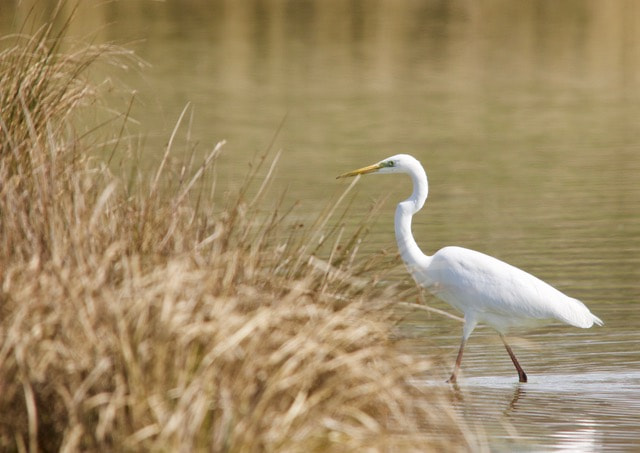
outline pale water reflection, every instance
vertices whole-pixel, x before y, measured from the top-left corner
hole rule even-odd
[[[635,451],[640,442],[640,335],[632,326],[607,332],[604,327],[598,332],[585,331],[557,326],[526,335],[526,339],[514,338],[521,363],[529,375],[529,382],[521,384],[517,380],[517,375],[494,332],[487,329],[472,337],[462,368],[463,373],[453,393],[456,409],[469,424],[470,428],[486,436],[492,451],[569,451],[588,452],[611,451]],[[448,342],[445,362],[442,366],[442,380],[424,382],[425,386],[449,387],[444,382],[453,363],[458,338],[445,330],[458,325],[433,318],[429,321],[411,322],[424,348],[443,348]],[[441,324],[437,328],[427,327],[435,323]]]
[[[493,451],[511,451],[517,447],[518,451],[573,451],[588,452],[630,450],[635,449],[640,441],[640,401],[637,397],[640,391],[640,371],[630,371],[623,367],[606,371],[588,372],[577,374],[547,374],[536,377],[526,384],[516,384],[512,378],[498,377],[467,378],[460,388],[458,406],[459,410],[472,424],[482,422],[482,428],[493,439],[492,446]]]
[[[632,450],[640,443],[640,309],[640,3],[634,0],[588,1],[465,1],[414,0],[344,1],[311,0],[125,1],[83,0],[72,28],[73,36],[128,45],[150,64],[148,69],[108,74],[115,93],[124,85],[137,90],[132,114],[141,123],[128,123],[124,137],[142,148],[140,167],[155,168],[179,114],[190,101],[194,117],[179,133],[177,148],[204,155],[219,139],[229,140],[218,166],[218,189],[222,197],[246,173],[248,161],[267,146],[286,114],[286,119],[273,147],[284,150],[276,174],[275,192],[288,188],[286,202],[301,201],[294,213],[304,224],[344,187],[334,176],[399,152],[415,154],[425,166],[431,186],[426,209],[414,218],[414,234],[429,255],[444,245],[460,245],[488,253],[529,271],[584,302],[606,325],[586,330],[558,326],[526,333],[511,343],[531,381],[519,386],[512,365],[496,335],[485,328],[473,333],[463,359],[458,408],[470,424],[485,432],[494,451],[531,450],[601,451]],[[359,181],[346,227],[363,219],[375,201],[389,197],[362,248],[362,253],[395,252],[392,221],[395,202],[410,194],[409,182],[401,177],[379,177]],[[443,355],[442,380],[450,373],[461,336],[461,325],[449,319],[418,314],[404,326],[415,338],[415,354]],[[58,0],[0,1],[0,33],[20,30],[20,20],[51,11]],[[416,292],[398,260],[391,280],[405,282],[403,297],[416,299]],[[426,299],[441,309],[446,305]]]

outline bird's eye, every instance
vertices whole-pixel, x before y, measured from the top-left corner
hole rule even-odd
[[[385,167],[394,167],[395,165],[394,161],[387,161],[382,165]]]

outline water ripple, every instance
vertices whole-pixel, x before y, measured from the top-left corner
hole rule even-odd
[[[488,435],[493,451],[512,451],[515,447],[520,451],[579,451],[583,452],[633,450],[640,442],[640,370],[619,368],[591,372],[536,375],[528,384],[515,383],[513,376],[506,377],[498,376],[467,377],[456,391],[456,408],[469,423]]]

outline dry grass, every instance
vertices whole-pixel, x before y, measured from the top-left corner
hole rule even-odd
[[[168,188],[160,191],[166,168],[164,159],[149,187],[141,186],[130,192],[100,164],[91,164],[90,149],[74,135],[71,119],[93,92],[85,72],[96,58],[120,52],[116,49],[91,47],[69,55],[58,51],[59,39],[45,29],[30,39],[21,38],[0,56],[1,135],[0,166],[0,449],[7,451],[366,451],[417,451],[467,449],[470,441],[442,395],[434,389],[421,389],[413,383],[430,372],[430,364],[400,351],[393,342],[394,323],[387,298],[368,288],[369,264],[354,256],[357,237],[346,238],[327,227],[334,214],[332,205],[310,226],[301,230],[290,224],[277,204],[268,215],[257,213],[264,192],[246,190],[262,183],[254,175],[233,201],[217,210],[194,189],[222,147],[218,145],[200,167]]]

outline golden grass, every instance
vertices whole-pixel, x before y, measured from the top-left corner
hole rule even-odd
[[[73,134],[73,114],[94,92],[85,72],[96,59],[119,53],[118,49],[90,47],[67,55],[58,49],[60,39],[45,28],[30,39],[20,38],[0,55],[1,133],[0,147],[0,449],[10,451],[418,451],[468,449],[470,439],[439,390],[414,384],[430,374],[431,364],[401,351],[394,342],[393,295],[376,290],[368,279],[370,264],[354,256],[357,236],[346,238],[327,226],[335,221],[334,205],[329,205],[312,225],[301,229],[289,222],[280,205],[273,205],[269,214],[257,211],[265,192],[259,189],[250,198],[248,188],[262,185],[256,171],[233,200],[214,210],[213,200],[194,190],[223,145],[219,143],[199,169],[160,190],[167,173],[164,159],[148,189],[143,184],[130,191],[96,159],[90,159],[92,150]]]

